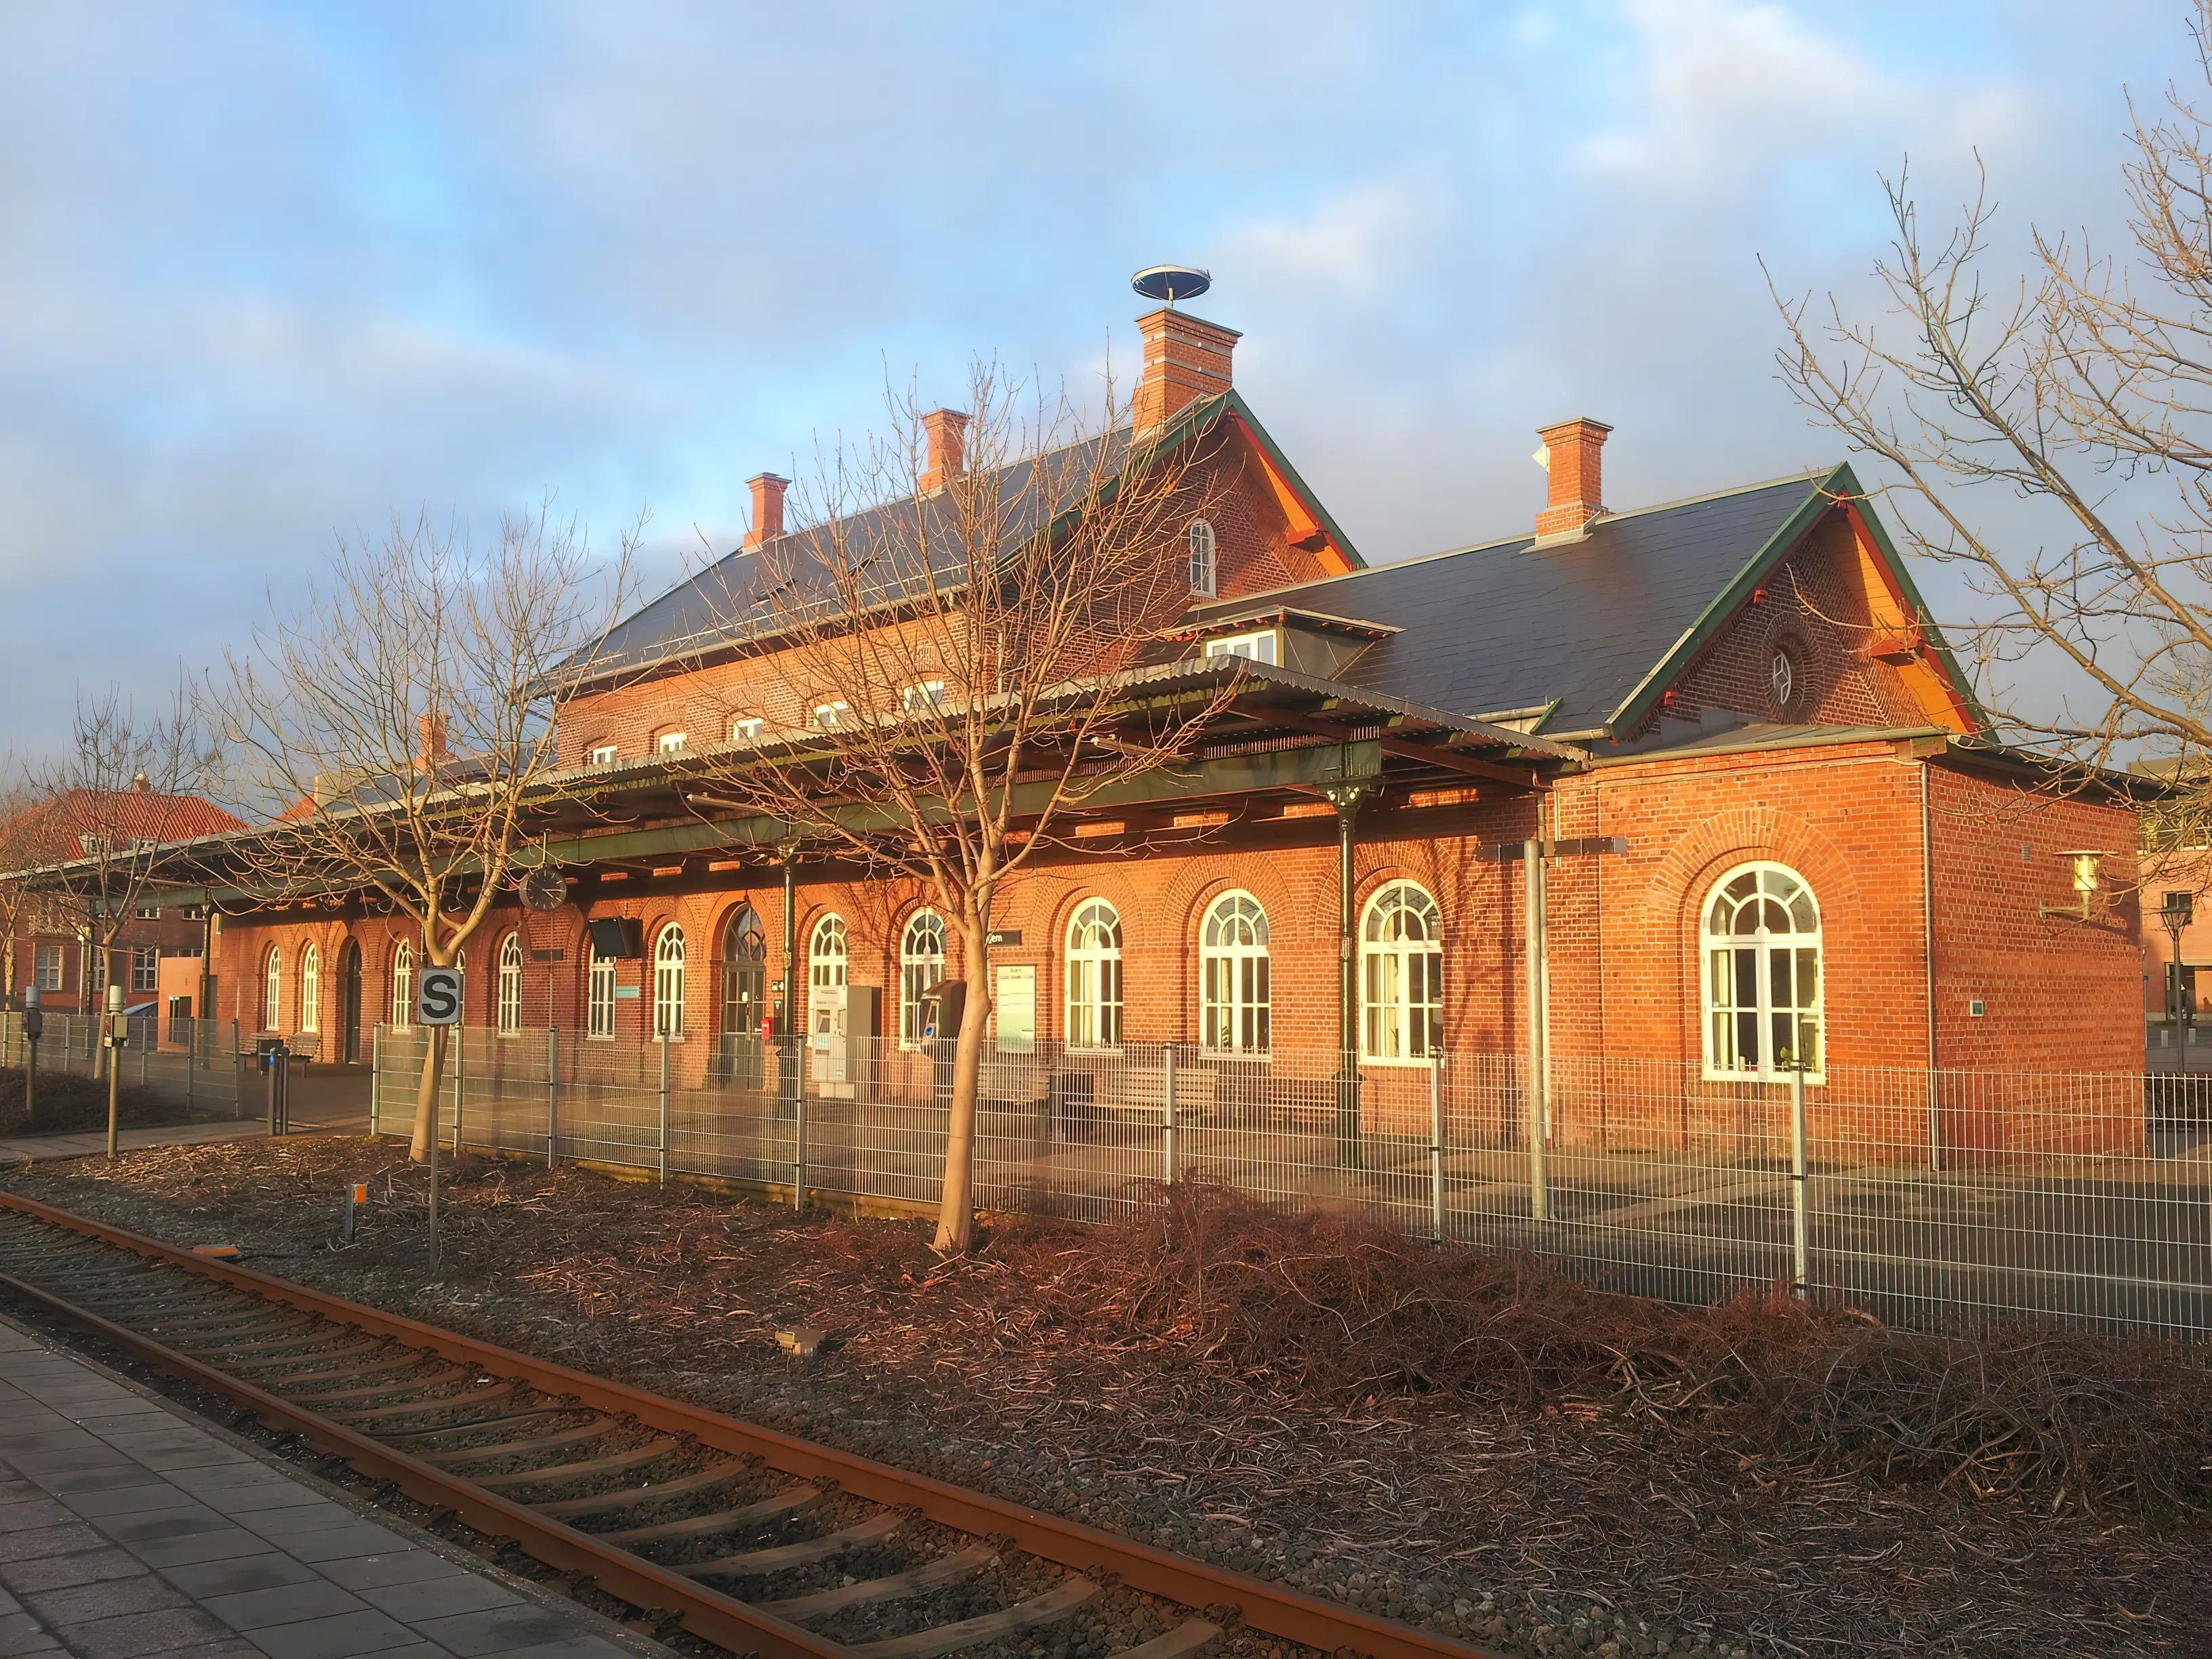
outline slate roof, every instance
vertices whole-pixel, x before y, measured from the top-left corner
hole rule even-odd
[[[1831,468],[1598,520],[1581,538],[1536,546],[1529,535],[1413,559],[1194,611],[1190,620],[1201,624],[1291,605],[1401,629],[1367,648],[1336,674],[1340,683],[1421,705],[1483,718],[1558,703],[1541,729],[1563,738],[1601,730],[1737,577],[1833,474]]]

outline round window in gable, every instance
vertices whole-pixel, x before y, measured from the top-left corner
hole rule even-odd
[[[1769,666],[1769,686],[1776,708],[1786,716],[1796,710],[1807,690],[1802,663],[1798,653],[1790,645],[1784,644],[1773,647]]]

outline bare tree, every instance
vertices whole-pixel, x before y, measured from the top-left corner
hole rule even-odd
[[[18,986],[17,952],[25,922],[42,921],[48,907],[46,899],[34,893],[26,874],[32,866],[46,860],[51,834],[48,815],[40,811],[45,799],[12,750],[0,759],[0,999],[13,999]]]
[[[734,702],[720,713],[736,742],[702,757],[708,809],[747,811],[781,822],[794,838],[921,887],[956,932],[967,996],[954,1049],[947,1160],[935,1248],[962,1252],[972,1238],[974,1141],[981,1060],[993,1002],[985,954],[994,908],[1014,881],[1060,838],[1071,813],[1105,789],[1182,758],[1234,690],[1226,679],[1182,700],[1142,696],[1133,653],[1188,605],[1184,533],[1209,493],[1194,446],[1133,438],[1108,392],[1103,415],[1088,418],[1061,393],[1026,394],[988,363],[972,371],[967,415],[925,412],[913,393],[890,396],[888,435],[827,457],[808,505],[811,524],[702,574],[722,634],[756,641],[773,659],[785,706],[767,710]]]
[[[1996,213],[1986,179],[1940,246],[1924,238],[1905,177],[1883,181],[1898,234],[1875,271],[1905,322],[1902,340],[1887,341],[1829,299],[1821,325],[1809,326],[1808,302],[1778,299],[1790,335],[1778,358],[1784,380],[1820,420],[1884,465],[1884,498],[1913,552],[1964,567],[1985,614],[1946,630],[1972,647],[1984,702],[2013,734],[2099,766],[2145,750],[2168,756],[2199,786],[2173,808],[2181,839],[2201,843],[2212,824],[2212,136],[2192,93],[2170,85],[2159,112],[2133,119],[2134,158],[2122,169],[2132,246],[2101,254],[2083,237],[2035,232],[2027,276],[1996,287],[1983,276]],[[2212,0],[2201,0],[2192,27],[2202,79],[2212,85]],[[1991,530],[1985,509],[1999,495],[2025,502],[2006,512],[2027,534]]]
[[[568,676],[587,665],[627,593],[635,535],[625,535],[611,565],[596,561],[582,528],[540,509],[503,520],[493,544],[479,549],[458,534],[398,523],[378,543],[339,543],[325,580],[292,614],[275,613],[210,689],[217,726],[253,814],[269,822],[227,851],[276,894],[378,893],[416,929],[428,964],[451,966],[514,877],[526,845],[525,805],[551,799],[547,777],[558,769],[550,702]],[[425,1052],[410,1147],[417,1162],[428,1157],[446,1046],[441,1028]]]
[[[77,701],[68,750],[33,775],[36,799],[27,817],[46,866],[37,879],[51,921],[75,933],[82,943],[82,993],[92,1014],[111,971],[117,939],[131,921],[156,867],[177,844],[228,823],[198,793],[207,775],[209,756],[188,691],[181,684],[162,714],[143,717],[118,687]],[[96,1048],[95,1075],[107,1063],[105,1046]]]

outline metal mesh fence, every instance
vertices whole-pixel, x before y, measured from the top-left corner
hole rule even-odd
[[[240,1078],[252,1056],[240,1057],[235,1022],[146,1018],[131,1019],[130,1043],[120,1055],[120,1080],[145,1088],[196,1115],[241,1115],[252,1102]],[[100,1063],[100,1018],[93,1015],[47,1013],[36,1047],[36,1065],[42,1073],[106,1075]],[[32,1044],[25,1034],[21,1012],[0,1013],[0,1066],[20,1067],[31,1061]]]
[[[1128,1208],[1155,1182],[1206,1177],[1281,1203],[1345,1205],[1406,1234],[1553,1255],[1613,1287],[1691,1303],[1777,1280],[1905,1322],[2043,1315],[2121,1330],[2212,1334],[2212,1076],[2041,1074],[1837,1066],[1803,1078],[1716,1079],[1695,1062],[1554,1058],[1540,1087],[1516,1055],[1454,1055],[1407,1064],[1363,1063],[1347,1081],[1334,1050],[1227,1055],[1182,1045],[1128,1044],[1108,1052],[1039,1043],[1032,1051],[983,1056],[976,1158],[978,1199],[987,1208],[1104,1219]],[[526,1154],[714,1176],[843,1196],[933,1202],[943,1177],[951,1076],[950,1045],[695,1038],[638,1047],[541,1030],[502,1034],[471,1028],[453,1036],[441,1101],[444,1139]],[[397,1133],[410,1124],[428,1033],[386,1026],[375,1037],[377,1127]]]

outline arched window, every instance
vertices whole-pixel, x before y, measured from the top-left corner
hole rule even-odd
[[[723,950],[721,1031],[726,1036],[757,1036],[765,1001],[766,957],[764,929],[757,911],[748,903],[743,903],[730,915],[723,935]]]
[[[1363,1057],[1382,1061],[1423,1060],[1443,1050],[1441,994],[1442,959],[1440,916],[1436,902],[1425,890],[1410,881],[1394,881],[1379,889],[1368,902],[1362,927]]]
[[[845,1028],[848,961],[848,943],[846,925],[837,915],[829,914],[818,920],[810,939],[810,1020],[812,1031],[823,1035],[841,1035]]]
[[[1200,944],[1202,1006],[1201,1042],[1206,1048],[1219,1053],[1265,1054],[1271,1048],[1269,929],[1264,909],[1249,893],[1231,892],[1216,901],[1205,919]]]
[[[1123,1001],[1121,922],[1111,903],[1095,898],[1079,906],[1071,922],[1066,948],[1066,1042],[1073,1048],[1118,1048],[1121,1042]]]
[[[297,1029],[302,1033],[314,1033],[319,1030],[319,953],[318,945],[310,942],[302,950],[300,970],[300,994]]]
[[[1802,1066],[1809,1074],[1823,1070],[1820,920],[1816,900],[1801,877],[1780,866],[1758,863],[1730,872],[1717,884],[1705,906],[1705,1065],[1711,1078],[1767,1077]]]
[[[411,1027],[415,1018],[415,994],[414,981],[415,951],[410,942],[402,941],[396,948],[392,956],[391,1023],[394,1027]]]
[[[927,1018],[925,994],[945,977],[945,929],[942,918],[932,909],[918,910],[908,921],[902,939],[900,960],[900,1042],[904,1047],[914,1047],[922,1042]]]
[[[519,933],[510,932],[502,943],[499,952],[495,1022],[499,1032],[511,1034],[520,1030],[523,955]]]
[[[584,949],[588,961],[586,994],[586,1038],[609,1041],[615,1034],[617,959],[599,954],[588,927],[584,937]]]
[[[1189,587],[1194,595],[1209,597],[1216,595],[1218,585],[1218,543],[1214,529],[1206,519],[1198,518],[1192,520],[1188,532]]]
[[[271,1032],[281,1030],[281,995],[283,985],[283,964],[280,947],[271,945],[265,957],[261,1027]]]
[[[675,1039],[684,1036],[685,941],[682,927],[671,922],[659,932],[654,949],[654,1033]]]

